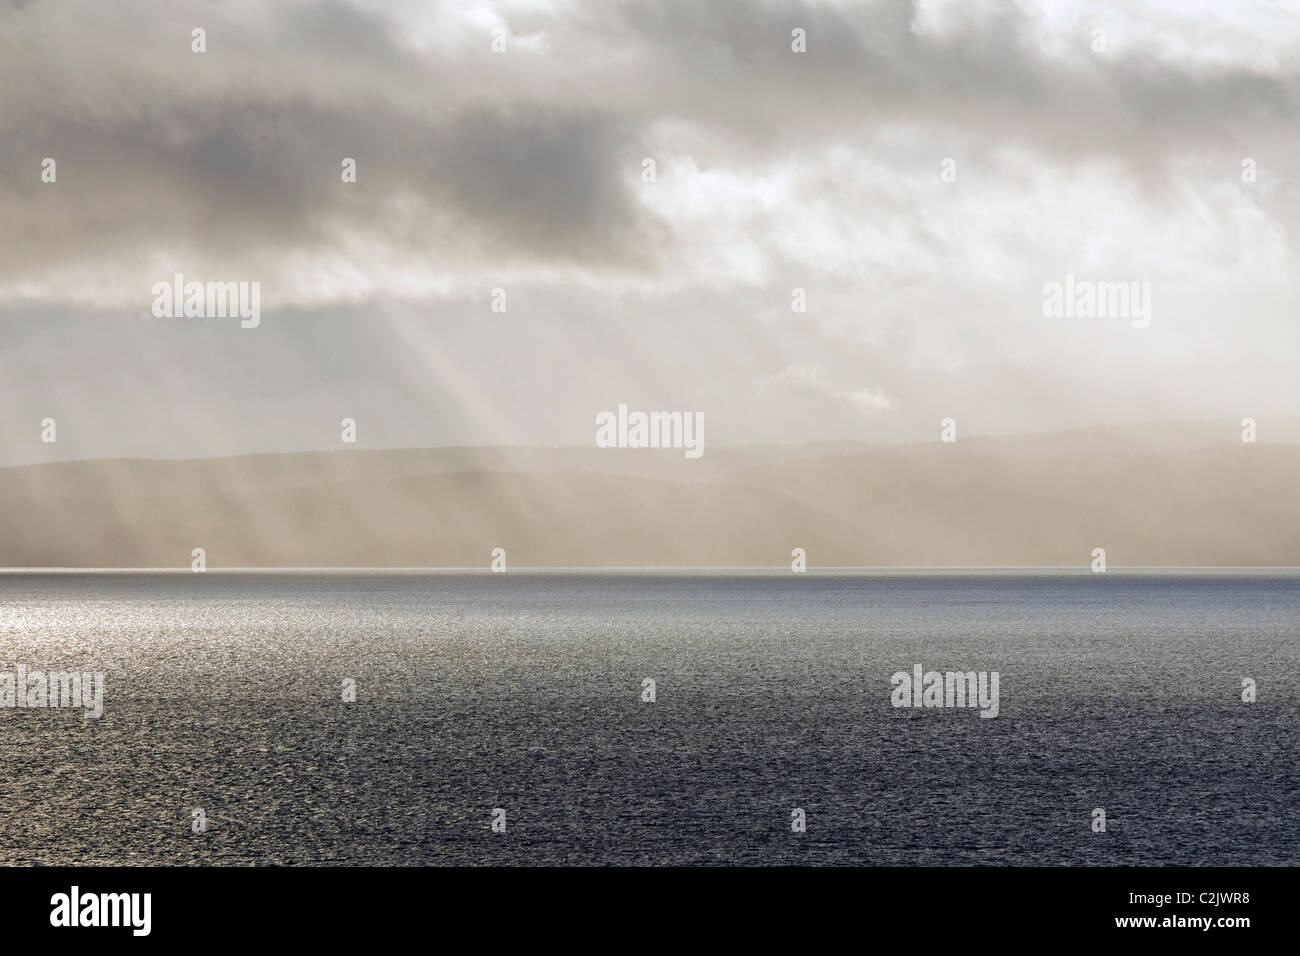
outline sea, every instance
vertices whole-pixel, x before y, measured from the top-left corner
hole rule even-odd
[[[882,865],[923,866],[1300,865],[1300,571],[1082,571],[531,571],[0,572],[0,680],[15,674],[0,714],[0,865]],[[895,675],[921,671],[998,674],[997,717],[973,707],[896,706]],[[78,707],[18,706],[18,668],[26,677],[56,671],[104,675],[100,717]]]

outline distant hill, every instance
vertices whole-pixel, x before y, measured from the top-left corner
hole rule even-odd
[[[0,469],[0,567],[189,567],[191,548],[204,547],[210,567],[341,566],[487,567],[493,547],[506,548],[510,566],[787,566],[794,546],[806,549],[810,566],[1087,566],[1092,547],[1105,547],[1111,566],[1300,566],[1300,444],[1291,443],[1300,430],[1253,445],[1241,445],[1237,429],[1219,424],[1163,425],[962,439],[955,444],[711,447],[695,462],[676,451],[579,448],[482,448],[319,452],[186,461],[98,460]]]

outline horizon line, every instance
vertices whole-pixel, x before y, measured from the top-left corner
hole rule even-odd
[[[452,444],[445,444],[339,448],[303,448],[285,451],[248,451],[172,457],[113,455],[79,458],[65,458],[0,465],[0,470],[48,465],[117,461],[142,462],[169,462],[214,461],[250,457],[331,454],[343,452],[399,452],[467,450],[479,451],[500,450],[578,450],[597,449],[603,451],[676,451],[680,449],[645,449],[601,448],[595,444],[531,443]],[[1214,425],[1219,418],[1187,418],[1086,425],[1074,425],[1056,428],[1019,431],[978,432],[967,435],[962,441],[1057,435],[1088,431],[1134,429],[1165,426]],[[733,450],[761,448],[793,448],[831,445],[906,446],[962,443],[917,437],[913,438],[828,438],[809,441],[776,441],[712,442],[711,447]],[[1284,439],[1256,441],[1263,445],[1292,445],[1298,442]],[[1284,417],[1277,421],[1300,423],[1300,418]]]

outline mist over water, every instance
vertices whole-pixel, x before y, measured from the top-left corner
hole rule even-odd
[[[520,573],[373,573],[185,574],[0,574],[0,669],[104,671],[104,716],[92,721],[74,709],[0,709],[0,863],[7,864],[962,864],[1300,864],[1295,769],[1300,763],[1300,576],[1289,572],[1176,575]],[[897,709],[890,705],[891,673],[923,669],[1000,672],[1000,716],[981,720],[976,709]],[[494,807],[507,809],[507,833],[489,831]],[[1258,701],[1241,702],[1242,677],[1258,681]],[[790,832],[791,809],[807,811],[807,833]],[[1090,832],[1094,807],[1106,808],[1107,833]],[[192,809],[205,809],[207,832],[191,833]],[[641,701],[642,679],[656,680],[656,702]],[[345,678],[356,680],[357,702],[340,701]]]

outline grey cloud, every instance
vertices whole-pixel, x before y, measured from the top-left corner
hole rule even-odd
[[[858,141],[882,122],[932,123],[953,133],[1013,144],[1070,159],[1104,153],[1155,161],[1189,144],[1219,145],[1225,136],[1273,135],[1296,115],[1300,78],[1294,67],[1276,75],[1240,66],[1197,66],[1169,62],[1138,54],[1092,55],[1087,31],[1080,31],[1075,54],[1064,59],[1036,44],[1025,9],[1011,3],[996,4],[985,20],[969,19],[956,35],[937,37],[913,29],[915,5],[896,1],[844,8],[816,4],[723,2],[706,4],[669,0],[623,8],[635,35],[659,49],[669,65],[665,108],[770,145],[789,146],[810,135],[837,141]],[[797,25],[808,31],[809,52],[801,57],[789,54],[790,30]]]
[[[1025,12],[1008,3],[943,38],[914,31],[911,3],[880,3],[860,7],[677,0],[622,5],[555,18],[505,9],[520,31],[546,30],[557,38],[554,55],[492,68],[486,36],[471,34],[452,58],[420,57],[403,45],[399,25],[380,14],[332,1],[271,9],[244,33],[212,9],[143,8],[132,12],[141,29],[106,38],[118,47],[107,65],[83,55],[78,71],[113,79],[123,96],[106,109],[87,110],[87,91],[48,75],[68,73],[62,57],[22,54],[0,71],[11,94],[0,125],[0,163],[17,172],[0,187],[0,216],[21,226],[0,239],[4,266],[11,274],[57,257],[93,257],[102,243],[167,246],[183,239],[211,248],[320,249],[348,230],[461,258],[654,270],[674,231],[640,209],[628,187],[654,123],[675,118],[697,128],[700,156],[727,165],[763,164],[817,144],[847,143],[883,158],[874,138],[884,123],[929,124],[939,138],[1022,146],[1069,160],[1112,153],[1149,167],[1190,143],[1216,148],[1268,135],[1294,156],[1296,135],[1278,132],[1296,116],[1296,78],[1235,67],[1193,67],[1141,58],[1077,56],[1058,62],[1033,44]],[[72,42],[65,20],[46,17],[38,25],[11,23],[8,42],[40,40],[49,31],[54,50]],[[212,21],[209,59],[197,60],[182,46],[190,20]],[[388,198],[412,194],[428,214],[419,230],[394,219]],[[44,155],[55,155],[63,169],[56,201],[35,179]],[[335,188],[339,158],[357,157],[363,181],[352,191]],[[809,54],[791,55],[789,33],[796,25],[809,31]],[[258,57],[251,75],[237,59],[245,56]],[[46,14],[36,7],[11,16]]]
[[[208,250],[321,248],[337,241],[340,231],[351,230],[448,253],[468,246],[504,265],[513,259],[554,263],[576,258],[590,266],[636,260],[647,254],[640,238],[657,234],[627,194],[626,179],[640,162],[618,122],[599,115],[542,109],[473,111],[436,127],[377,110],[325,109],[309,103],[189,102],[143,119],[106,126],[63,120],[53,122],[39,147],[8,136],[0,140],[0,161],[27,174],[0,193],[0,216],[23,227],[0,238],[0,268],[14,274],[55,257],[95,256],[107,239],[148,249],[196,241]],[[390,202],[409,191],[419,197],[429,215],[414,233],[390,220]],[[59,161],[60,181],[53,190],[37,179],[44,154]],[[345,156],[358,160],[358,184],[341,189],[339,161]]]

